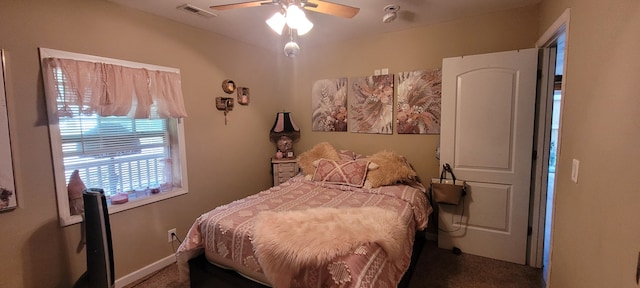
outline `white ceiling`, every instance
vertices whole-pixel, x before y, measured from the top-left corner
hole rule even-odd
[[[302,48],[309,45],[317,45],[329,41],[340,41],[365,36],[369,36],[398,31],[415,27],[428,25],[460,18],[535,4],[542,0],[363,0],[332,0],[332,2],[361,8],[359,12],[354,18],[348,19],[310,11],[306,11],[307,18],[314,23],[314,28],[307,34],[296,39]],[[286,32],[281,36],[271,30],[264,21],[280,9],[275,5],[270,5],[221,11],[211,10],[209,6],[242,2],[246,2],[250,0],[107,0],[109,1],[175,20],[192,26],[197,27],[241,41],[264,48],[281,50],[289,37]],[[390,23],[383,23],[384,7],[391,4],[399,5],[400,9],[396,20]],[[188,4],[217,15],[216,17],[206,18],[175,8],[184,4]]]

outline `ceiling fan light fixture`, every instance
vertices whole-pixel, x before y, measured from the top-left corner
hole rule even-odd
[[[286,23],[286,19],[284,15],[282,13],[278,12],[272,16],[272,17],[267,20],[266,21],[266,22],[270,28],[280,35],[282,35],[283,30]]]
[[[298,29],[299,26],[306,21],[309,22],[301,8],[294,4],[287,6],[286,13],[286,22],[289,27],[293,29]]]
[[[296,28],[297,34],[300,36],[304,35],[310,31],[313,27],[314,26],[312,22],[310,21],[305,17],[304,20],[306,21],[301,21],[303,22],[299,23],[298,28]]]

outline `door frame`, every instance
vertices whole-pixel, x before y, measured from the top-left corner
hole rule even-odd
[[[546,209],[546,184],[541,181],[546,178],[539,174],[541,171],[549,171],[542,166],[547,165],[543,159],[548,159],[548,155],[544,157],[539,153],[532,170],[537,172],[532,187],[531,216],[530,223],[532,232],[529,243],[529,266],[541,268],[542,264],[544,235],[544,221]],[[562,117],[562,111],[564,104],[567,78],[567,63],[568,55],[567,50],[569,39],[570,7],[561,14],[545,32],[536,43],[536,48],[544,49],[543,56],[548,53],[550,45],[553,44],[560,34],[565,33],[565,60],[563,64],[563,80],[561,86],[561,92],[563,96],[561,100],[557,154],[558,159],[561,153]],[[545,280],[550,278],[553,248],[553,232],[551,232],[551,238],[549,250],[549,267]],[[540,118],[544,117],[552,111],[545,103],[537,116],[536,122],[541,123]],[[538,86],[543,88],[548,87],[549,81],[554,82],[553,77],[547,77],[548,73],[543,72],[541,82]],[[537,139],[545,139],[546,130],[544,124],[535,131]],[[549,95],[542,95],[538,100],[539,105],[546,102]],[[539,144],[545,141],[538,141],[535,145],[538,152],[546,151]],[[557,193],[554,193],[554,204]],[[555,204],[551,209],[555,209]],[[554,210],[551,215],[555,215]]]

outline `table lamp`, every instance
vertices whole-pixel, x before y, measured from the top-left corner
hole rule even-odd
[[[277,150],[282,153],[282,157],[287,158],[291,158],[295,157],[293,150],[293,142],[299,139],[300,135],[300,130],[293,121],[291,117],[290,112],[277,112],[275,122],[270,132],[270,139],[276,144]]]

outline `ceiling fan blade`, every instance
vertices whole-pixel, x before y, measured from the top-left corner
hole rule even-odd
[[[318,5],[315,3],[308,2],[307,0],[301,0],[300,3],[303,8],[309,7],[312,8],[316,8]]]
[[[303,7],[308,10],[326,14],[347,18],[353,18],[359,12],[360,8],[358,8],[341,4],[338,4],[320,0],[310,0],[306,2],[311,5]]]
[[[264,4],[270,4],[273,2],[271,1],[249,1],[251,2],[246,2],[230,4],[218,5],[210,6],[211,9],[218,10],[226,10],[240,8],[244,8],[260,6]]]

